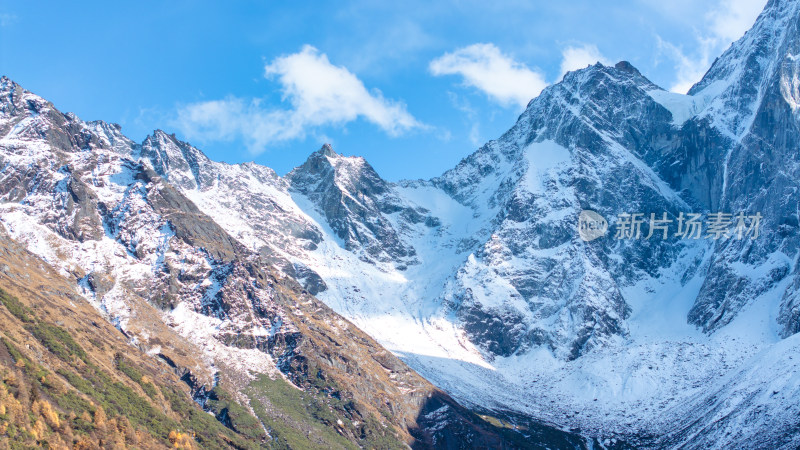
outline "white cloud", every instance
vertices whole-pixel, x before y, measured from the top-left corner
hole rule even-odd
[[[603,56],[595,45],[587,44],[582,46],[572,46],[568,47],[562,51],[561,73],[559,78],[563,77],[567,72],[581,69],[599,62],[605,65],[611,65],[611,62]]]
[[[289,103],[291,109],[271,109],[263,107],[260,101],[231,98],[190,104],[180,108],[175,124],[188,138],[209,141],[242,138],[253,153],[262,152],[271,143],[303,137],[309,130],[326,125],[340,125],[362,118],[378,126],[393,137],[411,129],[425,127],[406,111],[405,105],[384,98],[379,90],[368,91],[362,82],[352,73],[345,68],[331,64],[326,55],[311,46],[305,46],[300,52],[277,58],[265,67],[265,77],[277,79],[282,87],[283,100]]]
[[[670,43],[659,39],[659,48],[674,60],[677,73],[677,79],[671,88],[673,92],[686,93],[690,87],[700,80],[710,66],[713,57],[719,54],[733,42],[740,38],[754,23],[758,15],[764,8],[767,0],[719,0],[705,13],[704,20],[705,31],[697,33],[696,40],[697,44],[696,51],[690,54],[685,53],[682,49]]]
[[[721,0],[715,9],[709,12],[706,17],[710,22],[710,30],[713,36],[721,43],[726,45],[740,38],[753,24],[755,20],[766,4],[766,0]]]
[[[326,56],[313,47],[305,46],[301,52],[276,59],[264,68],[267,77],[277,77],[283,88],[284,97],[294,106],[294,114],[306,125],[321,125],[331,123],[342,123],[352,121],[360,116],[379,126],[391,135],[397,135],[403,131],[420,125],[406,110],[404,105],[385,99],[379,91],[369,92],[358,78],[345,68],[332,65]]]
[[[443,55],[430,63],[429,68],[432,74],[437,76],[446,75],[461,75],[466,85],[474,87],[484,92],[492,99],[503,105],[517,105],[523,108],[548,85],[540,71],[535,71],[505,55],[495,45],[483,43],[471,45]]]
[[[262,151],[271,143],[300,137],[303,133],[302,122],[294,119],[291,111],[263,109],[257,100],[248,101],[240,98],[230,97],[225,99],[195,103],[184,106],[178,110],[178,116],[174,124],[189,140],[210,141],[227,141],[242,137],[249,151],[256,153]]]

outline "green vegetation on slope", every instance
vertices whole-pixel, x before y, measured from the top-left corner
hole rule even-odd
[[[0,447],[19,448],[45,447],[64,448],[92,448],[102,445],[145,447],[202,448],[219,449],[238,448],[243,449],[258,448],[264,432],[257,441],[251,436],[236,433],[199,408],[177,384],[163,384],[158,391],[154,380],[129,359],[117,354],[115,371],[102,368],[66,329],[37,319],[35,312],[0,288],[0,302],[10,314],[21,322],[18,331],[25,332],[48,353],[37,354],[34,346],[21,344],[7,333],[13,324],[4,324],[0,344]],[[135,385],[128,384],[119,375],[129,378]],[[145,395],[136,391],[137,384]]]
[[[271,379],[266,376],[262,376],[250,384],[248,391],[252,408],[273,436],[276,444],[282,448],[302,449],[329,448],[354,449],[359,447],[384,449],[407,448],[397,437],[373,418],[368,416],[360,420],[352,420],[347,416],[360,417],[353,403],[319,393],[315,395],[298,389],[281,378]],[[345,437],[355,435],[358,446]]]

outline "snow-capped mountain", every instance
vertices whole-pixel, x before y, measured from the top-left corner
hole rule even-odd
[[[327,448],[433,446],[471,442],[483,446],[524,447],[525,435],[488,423],[440,391],[352,324],[310,294],[326,287],[321,278],[301,264],[294,255],[313,250],[323,239],[323,232],[314,227],[288,195],[289,184],[268,169],[252,165],[230,166],[212,162],[196,149],[159,131],[139,145],[121,135],[119,127],[101,122],[84,122],[71,114],[62,114],[51,104],[4,77],[0,79],[0,237],[11,246],[24,246],[41,265],[49,264],[119,329],[130,342],[190,385],[194,399],[240,438],[251,439],[254,446],[315,446]],[[584,438],[536,422],[527,431],[537,446],[585,448]],[[240,232],[249,212],[259,219],[249,235]],[[237,214],[215,220],[220,211],[236,207]],[[247,205],[228,195],[247,191]],[[32,293],[39,287],[15,281]],[[240,404],[211,411],[225,402]],[[232,398],[219,398],[220,392],[232,393]],[[310,286],[304,290],[295,279]]]
[[[382,179],[364,158],[343,156],[326,144],[285,177],[254,163],[232,165],[211,161],[198,149],[158,130],[140,145],[126,139],[117,126],[56,114],[47,103],[4,79],[0,107],[1,221],[15,239],[76,280],[87,296],[122,328],[145,340],[147,326],[160,326],[206,348],[221,345],[218,361],[236,360],[240,347],[262,349],[258,356],[279,369],[286,341],[275,349],[275,336],[304,331],[290,301],[276,304],[273,284],[249,285],[255,266],[269,265],[276,280],[291,284],[313,303],[315,297],[369,335],[438,387],[470,407],[521,423],[532,419],[575,430],[602,446],[795,448],[798,444],[800,314],[800,163],[800,1],[771,0],[752,29],[716,60],[704,78],[685,95],[665,92],[625,61],[611,67],[598,64],[571,73],[532,100],[509,132],[486,144],[436,179],[392,183]],[[696,213],[708,221],[718,213],[737,232],[681,234]],[[608,233],[588,242],[578,233],[579,217],[588,209],[608,220]],[[164,324],[145,325],[130,305],[132,297],[163,308]],[[641,235],[625,227],[640,213]],[[52,162],[54,148],[63,160]]]
[[[794,338],[778,343],[796,331],[797,191],[794,148],[797,137],[797,2],[770,2],[752,30],[718,59],[705,78],[687,96],[665,92],[624,61],[614,67],[597,65],[570,74],[531,102],[514,127],[435,180],[392,184],[381,180],[363,159],[340,156],[326,146],[288,176],[278,196],[319,240],[276,241],[269,230],[257,230],[258,214],[242,210],[250,201],[230,202],[230,208],[213,210],[225,194],[214,188],[198,190],[213,200],[201,208],[217,220],[243,218],[230,232],[237,236],[255,236],[258,244],[282,254],[313,280],[320,298],[373,336],[438,385],[474,405],[508,409],[598,433],[601,438],[612,429],[647,436],[663,435],[677,425],[675,415],[711,414],[705,406],[731,389],[752,395],[765,389],[762,382],[737,382],[737,374]],[[617,227],[620,213],[666,213],[674,226],[680,214],[728,212],[764,215],[758,239],[688,239],[614,240],[612,235],[587,243],[576,232],[578,214],[585,209],[595,210]],[[750,414],[753,406],[745,401],[731,406],[725,417]],[[778,400],[760,407],[794,411]],[[746,427],[739,431],[744,439],[760,429]],[[238,200],[251,195],[236,191]],[[758,371],[767,380],[770,370]]]

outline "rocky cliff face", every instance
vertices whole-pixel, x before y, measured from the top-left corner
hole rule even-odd
[[[619,289],[674,263],[687,246],[684,242],[655,240],[628,242],[609,239],[587,243],[582,241],[576,232],[580,210],[595,210],[610,220],[623,213],[666,212],[672,218],[689,208],[687,202],[665,184],[643,160],[659,158],[655,155],[672,133],[670,113],[647,93],[660,90],[624,61],[615,67],[596,66],[567,75],[561,83],[549,88],[531,102],[515,126],[497,141],[493,141],[433,182],[462,202],[475,208],[488,203],[486,236],[474,248],[476,258],[467,261],[443,294],[470,333],[493,333],[474,340],[489,343],[491,353],[506,356],[544,345],[563,358],[574,359],[596,346],[612,343],[628,335],[625,320],[631,312]],[[495,299],[509,290],[502,285],[509,284],[511,297],[521,300],[515,305],[491,306]],[[474,288],[476,278],[489,281],[480,291]]]
[[[397,215],[403,220],[414,224],[425,223],[434,227],[435,221],[426,209],[407,205],[363,158],[346,158],[336,154],[328,144],[312,154],[305,163],[286,176],[291,191],[307,199],[322,216],[337,238],[341,240],[345,249],[357,255],[366,262],[383,263],[393,263],[401,270],[409,264],[417,264],[415,249],[403,241],[398,230],[394,228],[388,216]]]
[[[721,188],[718,203],[719,209],[730,211],[756,211],[764,216],[759,240],[732,241],[717,245],[707,280],[688,318],[708,332],[727,324],[750,301],[774,290],[778,286],[785,290],[778,320],[782,327],[782,336],[793,334],[792,324],[798,322],[794,305],[795,289],[782,284],[794,269],[798,245],[798,162],[796,150],[799,138],[796,93],[798,63],[795,59],[800,45],[800,25],[797,2],[771,1],[753,28],[717,60],[702,81],[692,88],[690,95],[708,105],[692,121],[704,121],[720,135],[719,169],[712,172]]]

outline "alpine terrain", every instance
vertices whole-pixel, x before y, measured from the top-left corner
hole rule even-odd
[[[1,319],[0,419],[8,398],[42,415],[0,428],[0,442],[39,442],[53,432],[68,444],[96,437],[90,418],[113,417],[119,441],[208,446],[527,448],[797,448],[800,444],[800,32],[800,0],[770,0],[751,30],[722,54],[686,96],[664,91],[627,62],[572,71],[531,101],[512,128],[433,180],[386,182],[363,158],[343,156],[326,144],[284,177],[256,163],[231,165],[210,160],[199,149],[159,130],[139,144],[125,137],[118,125],[79,120],[5,78],[0,81],[0,257]],[[151,414],[124,419],[125,409],[100,385],[113,385],[165,418],[150,427]],[[605,221],[599,235],[585,238],[586,210]],[[55,345],[50,334],[73,336]]]

